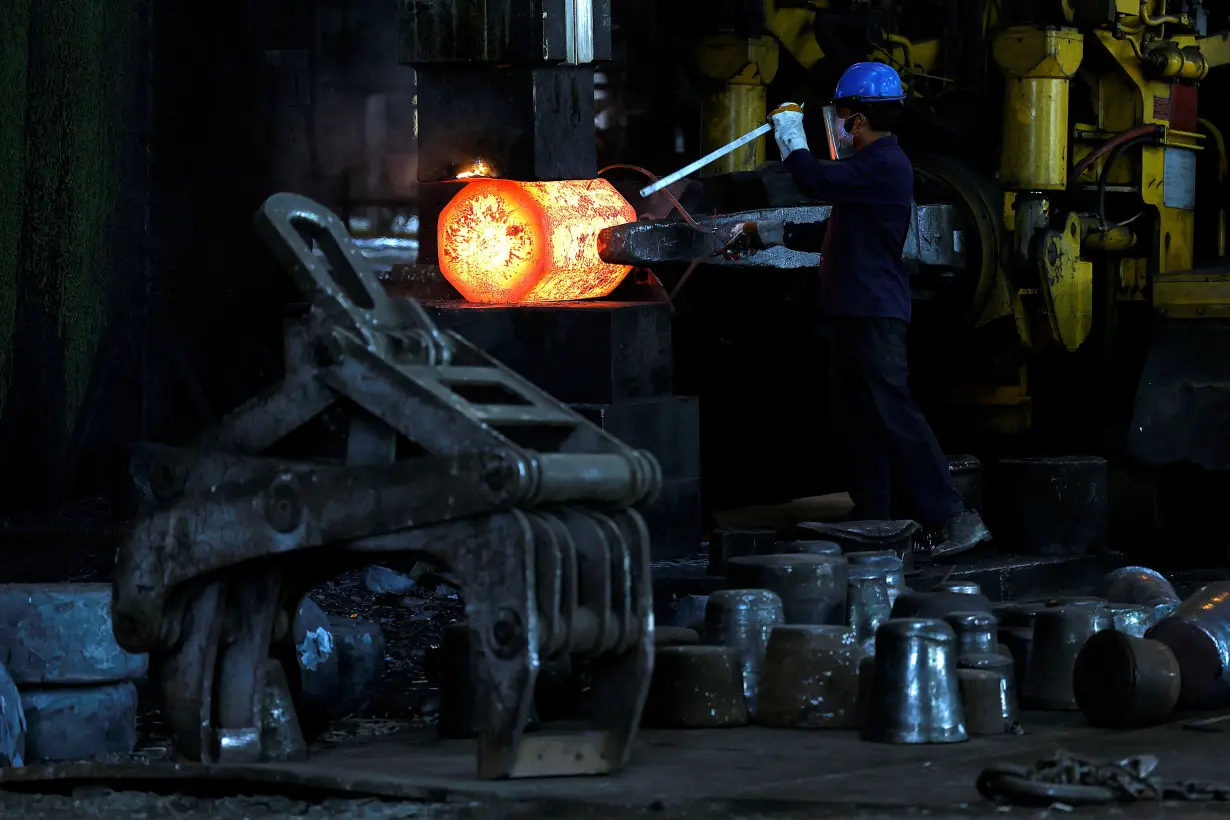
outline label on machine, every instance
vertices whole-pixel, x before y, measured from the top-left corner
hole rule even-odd
[[[1164,149],[1163,188],[1163,203],[1165,207],[1189,210],[1195,210],[1197,157],[1194,150],[1168,147]]]

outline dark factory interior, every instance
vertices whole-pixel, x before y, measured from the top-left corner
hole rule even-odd
[[[0,449],[0,814],[16,817],[658,818],[953,817],[1062,811],[1097,816],[1189,816],[1230,800],[1230,533],[1222,506],[1230,496],[1230,68],[1230,7],[1214,0],[228,0],[10,0],[0,16]]]

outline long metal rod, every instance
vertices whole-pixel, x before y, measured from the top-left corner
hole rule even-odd
[[[676,171],[641,189],[639,193],[642,198],[647,197],[665,188],[701,168],[730,153],[740,147],[756,139],[772,130],[772,125],[767,123],[754,130]]]

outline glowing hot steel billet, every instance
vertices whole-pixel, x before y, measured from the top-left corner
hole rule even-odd
[[[467,184],[442,211],[438,223],[439,262],[443,276],[469,301],[486,303],[551,302],[599,298],[609,295],[632,268],[604,262],[597,253],[597,235],[605,228],[638,220],[635,209],[604,179],[540,182],[482,179]]]

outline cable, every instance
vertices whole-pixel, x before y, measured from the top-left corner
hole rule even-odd
[[[1107,179],[1113,165],[1124,152],[1138,145],[1142,145],[1153,141],[1156,135],[1151,133],[1116,144],[1111,150],[1099,176],[1097,187],[1097,201],[1096,214],[1099,226],[1105,230],[1106,221],[1105,216],[1105,198]]]
[[[1069,183],[1074,186],[1081,174],[1102,156],[1119,145],[1143,136],[1160,135],[1164,132],[1163,126],[1153,125],[1144,125],[1120,133],[1100,145],[1084,158],[1073,168],[1069,178]]]
[[[716,232],[717,228],[700,225],[687,211],[670,191],[662,188],[661,193],[665,195],[688,225],[699,232],[712,234]],[[658,178],[651,172],[639,166],[628,164],[617,163],[604,167],[598,171],[596,175],[601,176],[608,171],[618,169],[624,169],[638,172],[649,178],[651,182],[657,182]]]

